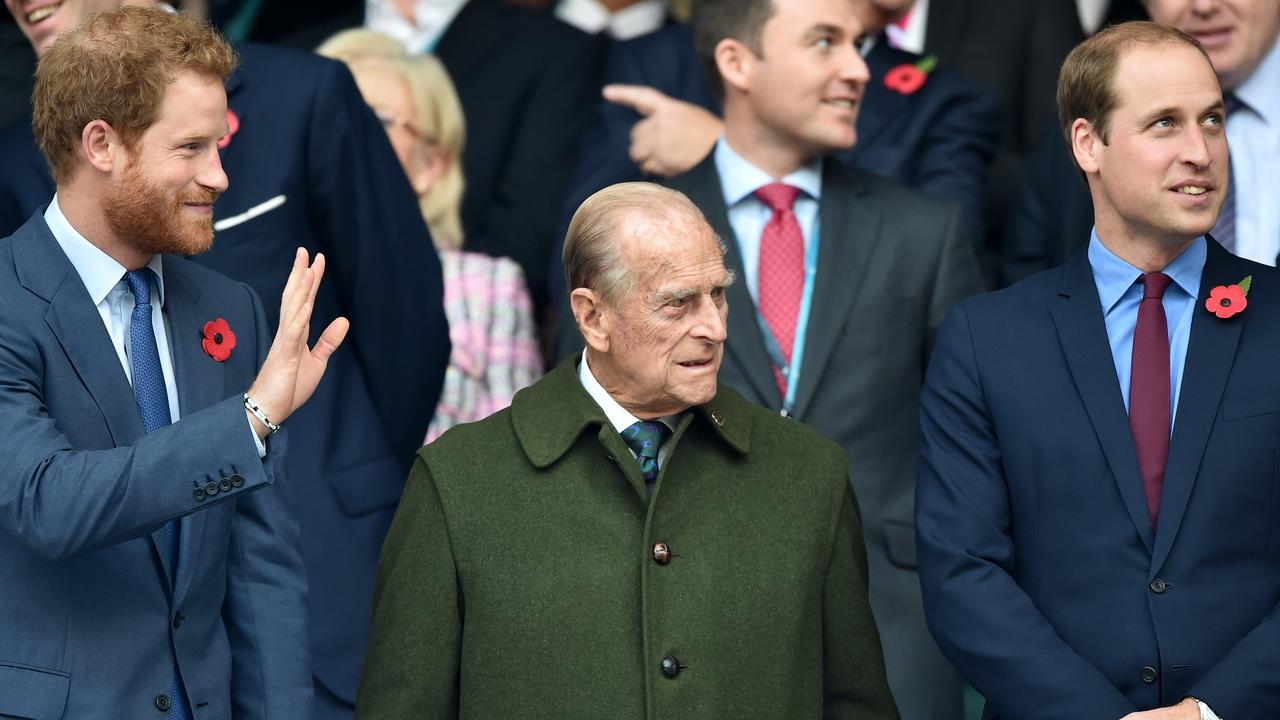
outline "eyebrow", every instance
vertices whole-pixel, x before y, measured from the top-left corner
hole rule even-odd
[[[1182,108],[1167,106],[1145,114],[1141,118],[1144,123],[1167,116],[1178,115]],[[1225,110],[1224,102],[1220,99],[1200,111],[1199,115],[1205,115],[1215,111],[1221,112]]]
[[[659,292],[656,297],[660,304],[665,304],[674,301],[687,299],[699,295],[702,291],[695,288],[687,287]],[[712,285],[712,289],[725,289],[732,285],[736,279],[732,271],[727,271],[723,277]]]
[[[843,35],[844,31],[837,25],[826,23],[820,23],[809,28],[805,33],[805,37],[812,37],[826,35]]]

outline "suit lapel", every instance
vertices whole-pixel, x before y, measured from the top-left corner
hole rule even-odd
[[[767,399],[769,406],[775,409],[782,408],[782,399],[777,388],[767,350],[759,327],[757,309],[745,284],[744,270],[735,235],[729,222],[722,188],[715,165],[714,151],[697,166],[672,182],[672,187],[685,193],[702,212],[726,247],[725,265],[736,274],[737,281],[726,291],[729,305],[726,350],[732,361],[738,364],[759,398]]]
[[[461,85],[466,76],[475,68],[493,56],[493,46],[506,38],[500,27],[506,24],[505,11],[495,0],[468,0],[448,26],[435,49],[435,53],[447,67],[455,85]]]
[[[175,258],[165,257],[165,310],[168,320],[168,331],[178,392],[180,413],[186,417],[226,399],[225,366],[204,352],[201,344],[204,324],[217,316],[217,308],[205,308],[199,286],[188,276],[186,264]],[[195,512],[181,519],[180,557],[174,597],[180,600],[191,584],[193,575],[197,570],[195,559],[200,548],[200,538],[205,526],[206,512]],[[162,531],[152,536],[160,535],[159,548],[164,548]]]
[[[795,416],[803,420],[835,348],[858,293],[863,288],[871,254],[880,241],[882,214],[860,199],[868,193],[862,174],[829,157],[824,163],[821,209],[819,219],[819,257],[804,344],[804,354],[796,396]]]
[[[1230,372],[1243,325],[1249,316],[1248,312],[1224,321],[1202,309],[1210,288],[1239,282],[1248,272],[1237,259],[1224,250],[1212,239],[1207,239],[1207,256],[1199,294],[1191,309],[1193,316],[1177,410],[1159,511],[1152,567],[1153,574],[1159,570],[1168,556],[1187,506]]]
[[[1058,299],[1051,311],[1066,360],[1126,507],[1148,552],[1153,548],[1153,534],[1135,449],[1096,287],[1086,252],[1079,251],[1061,268],[1062,280]]]

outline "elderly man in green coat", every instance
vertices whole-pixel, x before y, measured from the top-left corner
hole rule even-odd
[[[480,422],[455,428],[419,453],[380,560],[373,631],[356,709],[359,720],[452,719],[836,719],[884,720],[897,718],[867,597],[867,570],[861,528],[842,450],[805,427],[751,404],[716,380],[726,335],[726,288],[733,280],[717,238],[699,211],[680,193],[641,182],[605,188],[582,204],[571,223],[564,251],[574,316],[588,348],[515,397],[512,406]]]

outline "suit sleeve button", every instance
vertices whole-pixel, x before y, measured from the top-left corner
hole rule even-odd
[[[238,474],[233,474],[230,478],[230,482],[233,487],[238,488],[243,486],[244,480],[242,476]]]
[[[684,666],[680,665],[678,659],[670,655],[663,658],[662,663],[662,672],[664,676],[670,679],[674,679],[678,677]]]
[[[1141,671],[1141,677],[1144,683],[1151,684],[1155,682],[1158,678],[1158,672],[1153,668],[1148,666],[1143,668]]]
[[[1163,594],[1169,587],[1167,583],[1161,578],[1156,578],[1150,582],[1149,587],[1151,591],[1157,594]]]
[[[196,487],[193,492],[193,495],[197,503],[206,499],[206,490],[202,487]]]
[[[224,477],[219,481],[218,485],[220,492],[229,492],[232,488],[232,484],[230,479]]]
[[[662,542],[658,542],[653,547],[652,555],[655,562],[660,566],[665,566],[670,562],[671,554],[668,545]]]
[[[207,495],[211,497],[212,496],[217,495],[220,490],[217,482],[211,481],[206,484],[205,489]]]
[[[154,699],[154,704],[157,709],[162,712],[168,712],[171,707],[171,703],[170,698],[166,695],[161,694],[156,696]]]

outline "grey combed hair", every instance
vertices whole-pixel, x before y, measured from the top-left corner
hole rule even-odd
[[[582,203],[572,218],[564,244],[562,257],[569,293],[578,288],[587,288],[601,295],[607,302],[614,303],[637,290],[638,277],[622,260],[620,240],[635,221],[654,220],[665,222],[681,218],[706,225],[706,220],[700,210],[683,193],[649,182],[628,182],[613,185],[598,191]]]

